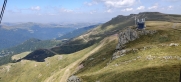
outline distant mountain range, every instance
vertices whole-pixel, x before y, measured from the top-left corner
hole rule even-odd
[[[0,27],[0,50],[2,49],[11,47],[19,44],[31,38],[36,38],[41,40],[54,39],[74,30],[79,29],[77,28],[82,28],[86,26],[90,26],[91,24],[91,23],[69,24],[63,24],[65,25],[57,24],[43,24],[28,22],[30,23],[3,23]]]
[[[78,35],[83,35],[81,34],[85,33],[91,29],[92,29],[98,26],[99,24],[95,25],[92,25],[87,27],[81,28],[79,28],[73,31],[63,35],[63,36],[58,37],[57,40],[68,39],[74,38],[80,36]]]

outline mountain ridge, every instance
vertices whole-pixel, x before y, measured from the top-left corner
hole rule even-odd
[[[57,24],[42,24],[29,22],[29,23],[12,24],[11,26],[11,23],[6,25],[7,24],[2,24],[0,27],[0,41],[1,39],[0,46],[1,44],[0,49],[0,50],[2,49],[9,48],[13,46],[15,46],[31,38],[35,38],[43,40],[53,39],[57,39],[56,38],[65,34],[72,31],[76,30],[76,28],[82,28],[82,29],[88,25],[92,24],[91,23],[87,23],[73,24],[67,24],[63,25]]]

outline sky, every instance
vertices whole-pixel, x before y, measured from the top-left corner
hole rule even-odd
[[[123,15],[136,14],[140,12],[157,12],[173,14],[181,14],[181,0],[8,0],[4,14],[4,16],[2,22],[27,22],[48,23],[79,23],[83,22],[98,23],[102,23],[110,20],[118,15]],[[2,7],[4,0],[0,0],[0,6]]]

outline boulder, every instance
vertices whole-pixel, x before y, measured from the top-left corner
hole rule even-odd
[[[81,79],[76,76],[73,75],[69,77],[67,81],[68,82],[81,82]]]

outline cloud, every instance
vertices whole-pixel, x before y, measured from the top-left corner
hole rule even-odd
[[[94,3],[95,1],[98,5],[98,3],[103,3],[105,6],[111,8],[109,7],[117,8],[128,7],[133,5],[138,1],[140,0],[93,0]],[[88,4],[91,5],[93,4]]]
[[[115,8],[126,7],[131,6],[137,1],[135,0],[102,0],[107,7],[117,7]]]
[[[170,10],[174,7],[170,5],[170,7],[169,5],[167,9]]]
[[[68,13],[73,12],[73,10],[64,8],[62,8],[61,7],[60,12],[64,12]]]
[[[149,10],[156,9],[159,7],[157,6],[153,6],[148,8]]]
[[[94,11],[91,11],[90,14],[92,14],[96,13],[95,9]]]
[[[37,10],[38,11],[42,9],[38,6],[34,6],[36,7],[31,7],[31,10]]]
[[[84,4],[90,6],[98,4],[98,2],[94,1],[90,2],[84,2]]]
[[[132,11],[134,9],[132,8],[126,8],[121,11]]]
[[[144,6],[140,6],[136,9],[139,10],[144,10],[146,8]]]
[[[110,9],[106,10],[107,14],[108,13],[114,12]]]
[[[164,1],[175,2],[179,1],[181,0],[161,0]]]
[[[158,9],[158,3],[156,3],[152,6],[147,8],[150,10]]]

